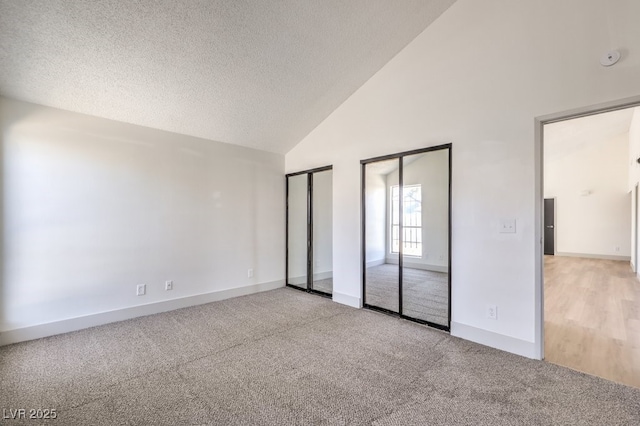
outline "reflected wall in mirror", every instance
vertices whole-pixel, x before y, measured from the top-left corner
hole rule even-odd
[[[364,195],[366,221],[365,226],[365,274],[364,279],[366,283],[364,296],[366,304],[394,312],[399,313],[399,271],[398,262],[390,262],[388,246],[390,236],[394,231],[388,227],[388,219],[392,209],[388,195],[388,188],[398,186],[399,158],[390,160],[371,163],[365,166],[364,179],[365,197]]]
[[[287,177],[287,284],[307,289],[307,241],[308,237],[307,232],[307,208],[308,178],[306,174]]]
[[[318,291],[331,294],[333,287],[332,244],[332,169],[312,174],[312,208],[313,214],[312,227],[313,233],[312,237],[313,245],[313,278],[312,289]]]
[[[332,245],[332,170],[330,166],[321,168],[287,175],[287,285],[324,295],[332,295],[333,286]]]
[[[448,330],[450,325],[450,231],[451,163],[450,158],[451,144],[363,161],[363,242],[364,264],[363,282],[365,307],[393,312],[403,317]]]
[[[403,315],[413,318],[445,326],[449,325],[449,239],[449,150],[439,150],[403,157],[403,185],[402,196],[403,232],[403,269],[402,273],[403,283]]]

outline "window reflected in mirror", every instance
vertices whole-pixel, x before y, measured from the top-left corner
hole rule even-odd
[[[403,317],[448,330],[450,322],[450,173],[450,144],[405,154],[401,154],[363,161],[363,251],[364,255],[363,274],[363,294],[365,307],[398,314]]]

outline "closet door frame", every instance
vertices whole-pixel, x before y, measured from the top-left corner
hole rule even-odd
[[[325,297],[332,298],[332,294],[313,289],[313,266],[314,262],[313,253],[313,174],[332,170],[332,165],[297,172],[286,174],[286,220],[285,243],[286,250],[285,257],[285,283],[287,287],[319,295]],[[307,210],[306,214],[307,218],[307,282],[306,288],[302,288],[289,283],[289,178],[307,174]]]
[[[361,160],[361,250],[362,272],[362,295],[363,307],[426,325],[446,331],[450,331],[451,319],[451,291],[452,275],[451,271],[452,235],[452,142],[440,145]],[[403,157],[430,152],[448,149],[448,268],[448,318],[446,326],[421,319],[411,317],[403,314],[403,220],[403,214],[399,214],[399,247],[398,262],[399,270],[398,274],[399,280],[398,312],[368,304],[366,300],[366,166],[371,163],[388,160],[399,159],[399,180],[400,194],[403,194]],[[402,196],[399,197],[400,211],[402,213]]]

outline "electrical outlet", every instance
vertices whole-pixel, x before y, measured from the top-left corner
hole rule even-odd
[[[136,294],[137,296],[141,296],[146,294],[146,285],[144,284],[139,284],[138,286],[137,284]]]
[[[620,247],[618,246],[616,246],[615,249],[616,252],[620,252]]]
[[[495,305],[487,305],[486,308],[486,315],[488,319],[498,320],[497,319],[497,306]]]
[[[165,290],[168,291],[173,289],[173,281],[171,280],[169,280],[165,282]]]
[[[252,278],[254,276],[254,272],[252,268],[251,268],[247,270],[247,276],[248,278]]]

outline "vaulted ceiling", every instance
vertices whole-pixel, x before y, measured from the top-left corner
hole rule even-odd
[[[198,137],[285,154],[406,45],[447,9],[456,0],[285,0],[133,1],[111,0],[90,1],[70,0],[0,0],[0,95],[11,98]]]

